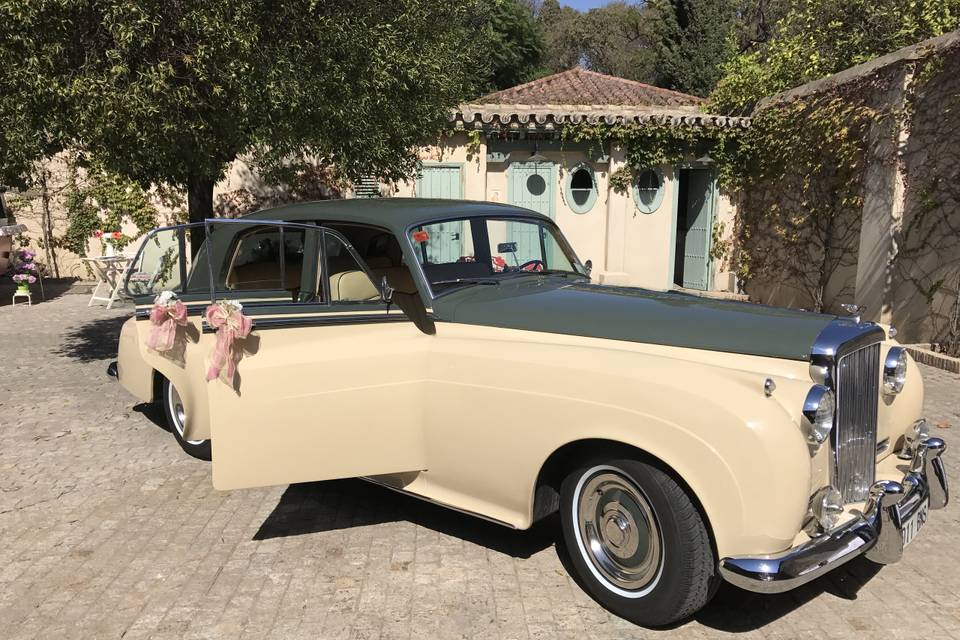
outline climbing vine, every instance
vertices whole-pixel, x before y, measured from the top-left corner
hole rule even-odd
[[[88,164],[82,176],[80,164],[75,157],[68,161],[68,179],[64,194],[64,204],[68,219],[67,229],[58,240],[59,245],[81,256],[87,255],[87,246],[94,231],[99,230],[113,231],[120,230],[125,222],[129,221],[136,227],[138,236],[157,226],[159,221],[158,209],[152,204],[148,193],[137,184],[107,171],[96,163]],[[130,242],[131,238],[124,235],[114,244],[120,249]]]

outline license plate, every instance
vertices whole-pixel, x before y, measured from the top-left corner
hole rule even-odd
[[[929,499],[926,499],[919,507],[916,511],[910,518],[903,522],[902,534],[903,546],[905,547],[910,544],[927,520],[929,509]]]

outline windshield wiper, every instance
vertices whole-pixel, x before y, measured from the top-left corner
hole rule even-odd
[[[488,278],[458,278],[446,280],[434,281],[433,280],[432,285],[451,284],[470,284],[493,285],[498,285],[499,283],[498,279]]]

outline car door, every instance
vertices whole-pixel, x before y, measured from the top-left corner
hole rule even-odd
[[[214,269],[214,299],[228,299],[243,294],[243,313],[253,320],[253,331],[242,343],[243,354],[231,385],[218,378],[206,383],[212,441],[214,486],[220,490],[419,470],[424,469],[422,380],[424,376],[424,336],[396,306],[384,302],[369,270],[343,236],[327,228],[304,225],[259,225],[264,230],[277,235],[282,230],[286,240],[280,259],[299,273],[299,289],[290,290],[289,274],[279,288],[290,294],[283,303],[271,295],[269,279],[281,277],[246,260],[242,240],[228,239],[234,246],[218,247],[215,235],[212,254],[223,256],[220,270]],[[265,291],[245,290],[241,285],[245,274],[269,288]],[[270,245],[262,237],[254,247]],[[204,334],[215,331],[204,322]]]

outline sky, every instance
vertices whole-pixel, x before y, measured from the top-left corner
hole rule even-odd
[[[569,6],[582,11],[586,11],[590,9],[599,7],[608,4],[610,0],[560,0],[560,5]]]

